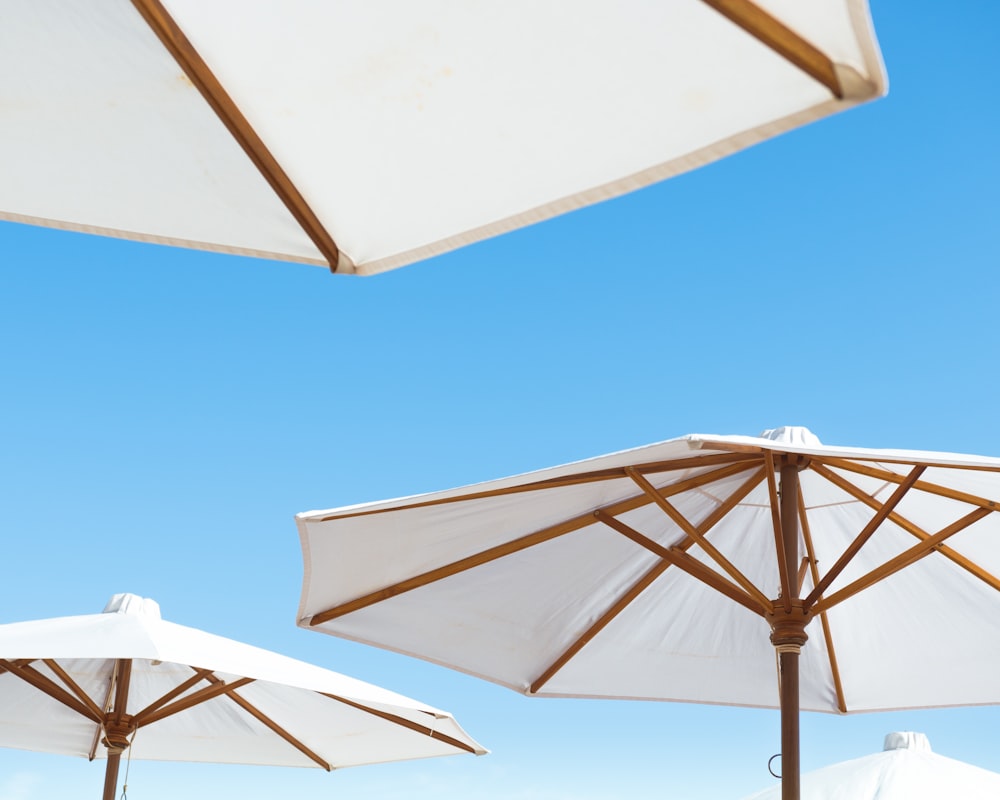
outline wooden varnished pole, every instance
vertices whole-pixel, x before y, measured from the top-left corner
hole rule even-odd
[[[109,752],[107,760],[105,780],[103,796],[103,800],[115,800],[116,789],[121,755],[121,752]]]
[[[781,719],[781,748],[782,800],[800,800],[799,660],[801,647],[807,639],[804,629],[808,619],[804,611],[799,593],[798,581],[790,580],[791,608],[786,610],[785,604],[775,604],[775,611],[770,621],[772,627],[771,640],[778,654],[780,711]],[[780,465],[780,513],[781,535],[787,574],[793,576],[797,575],[799,558],[798,503],[799,485],[798,464],[789,458]]]

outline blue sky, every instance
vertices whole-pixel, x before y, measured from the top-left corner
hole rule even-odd
[[[770,784],[766,760],[779,749],[777,712],[653,703],[536,700],[417,661],[295,628],[301,572],[295,512],[456,486],[695,432],[754,434],[784,424],[806,425],[828,444],[949,450],[1000,456],[997,291],[1000,287],[996,33],[1000,11],[984,0],[952,5],[874,0],[872,10],[891,82],[888,98],[780,137],[708,167],[631,195],[375,278],[334,277],[322,269],[171,249],[0,222],[0,372],[2,379],[0,521],[7,549],[0,565],[3,621],[98,612],[111,594],[126,590],[158,599],[166,618],[312,661],[449,709],[493,754],[323,773],[318,771],[133,762],[130,796],[154,800],[192,791],[217,797],[468,798],[558,800],[624,797],[737,798]],[[803,769],[874,752],[889,730],[923,730],[938,752],[1000,771],[1000,708],[848,716],[803,716]],[[103,767],[57,756],[0,750],[0,800],[99,795]]]

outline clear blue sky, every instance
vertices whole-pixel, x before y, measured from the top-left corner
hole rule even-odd
[[[336,772],[132,762],[130,797],[157,800],[187,793],[212,797],[464,798],[556,800],[627,797],[737,798],[770,784],[765,762],[779,749],[777,712],[653,703],[534,700],[424,663],[300,630],[293,626],[302,573],[294,513],[470,483],[694,432],[753,434],[783,424],[806,425],[828,444],[949,450],[1000,456],[997,299],[1000,288],[997,6],[984,0],[951,4],[873,0],[873,12],[890,79],[890,96],[641,192],[376,278],[333,277],[322,269],[157,247],[0,223],[0,432],[1,620],[6,621],[97,612],[113,592],[128,591],[156,598],[167,618],[321,664],[449,709],[493,754]],[[803,718],[803,769],[878,751],[888,730],[923,730],[938,752],[1000,771],[1000,708]],[[100,795],[103,766],[61,757],[0,750],[0,800]]]

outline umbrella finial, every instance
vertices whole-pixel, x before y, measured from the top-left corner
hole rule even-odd
[[[931,748],[929,740],[925,734],[914,732],[893,732],[886,735],[884,740],[883,751],[898,750],[910,750],[926,752],[931,752]]]
[[[814,446],[821,446],[821,440],[807,428],[803,426],[782,426],[777,428],[764,430],[760,435],[761,438],[788,444],[811,447]]]
[[[138,615],[161,618],[159,604],[154,600],[129,593],[119,593],[112,596],[104,608],[103,613],[116,613]]]

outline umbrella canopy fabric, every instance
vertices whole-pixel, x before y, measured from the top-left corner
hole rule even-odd
[[[145,759],[334,768],[485,750],[465,733],[451,715],[376,686],[258,648],[162,620],[156,603],[131,594],[114,595],[103,613],[0,625],[0,746],[94,758],[115,758],[135,740],[135,758]]]
[[[885,94],[886,83],[865,0],[705,0],[602,2],[451,3],[444,0],[317,3],[306,0],[113,0],[85,5],[64,0],[5,0],[0,45],[4,121],[0,137],[0,218],[164,243],[324,265],[348,274],[383,271],[668,178],[780,133]]]
[[[932,752],[928,739],[923,733],[897,732],[886,735],[882,752],[825,767],[802,776],[802,800],[951,800],[956,797],[965,800],[994,800],[1000,796],[1000,774]],[[778,800],[780,796],[778,786],[749,796],[744,800]]]
[[[301,514],[297,518],[305,562],[299,625],[414,655],[499,683],[529,695],[634,698],[781,708],[788,732],[783,732],[783,771],[794,776],[798,708],[836,713],[1000,702],[995,666],[1000,654],[1000,459],[943,453],[825,446],[804,428],[780,428],[757,437],[692,435],[606,456],[451,491]]]

